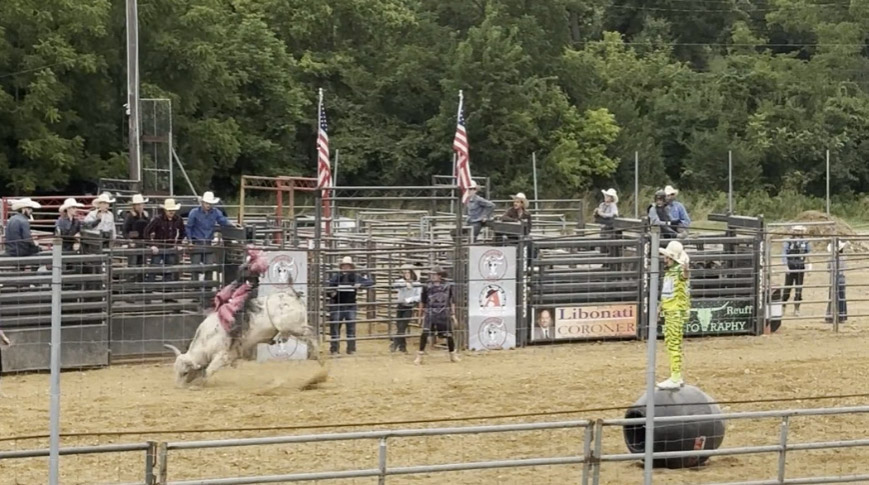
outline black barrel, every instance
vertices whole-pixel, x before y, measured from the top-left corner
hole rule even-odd
[[[711,450],[719,448],[724,439],[725,429],[723,420],[715,419],[697,421],[656,423],[654,431],[654,452],[664,452],[687,451],[704,449]],[[720,407],[706,394],[697,387],[687,385],[678,390],[655,390],[655,417],[708,415],[721,413]],[[632,453],[644,453],[646,436],[646,424],[637,424],[623,427],[624,437],[628,450]],[[709,457],[687,457],[679,458],[655,459],[654,467],[664,467],[672,469],[694,467],[703,465]],[[646,418],[646,393],[627,411],[625,418]]]

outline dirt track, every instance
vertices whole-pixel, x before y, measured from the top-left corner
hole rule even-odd
[[[413,367],[411,357],[382,355],[383,343],[367,342],[357,356],[330,361],[330,379],[321,389],[299,393],[297,387],[320,368],[315,362],[258,364],[246,363],[218,374],[211,385],[195,392],[173,389],[169,365],[127,366],[63,375],[63,432],[158,429],[168,433],[146,436],[64,438],[63,445],[215,438],[228,436],[189,432],[181,434],[168,431],[255,426],[314,425],[496,415],[629,405],[643,392],[644,346],[639,342],[554,346],[467,356],[461,364],[448,364],[445,352],[431,353],[428,366]],[[836,336],[824,325],[795,324],[770,337],[719,338],[687,341],[688,382],[698,385],[720,401],[760,398],[786,398],[867,392],[869,332],[851,322]],[[377,467],[377,442],[366,442],[220,449],[170,453],[169,479],[181,479]],[[388,462],[393,466],[576,454],[581,450],[581,430],[474,436],[391,439]],[[49,380],[45,374],[5,377],[0,405],[0,437],[47,433],[48,429]],[[543,467],[390,478],[387,483],[549,484],[576,483],[580,467]],[[89,456],[61,458],[63,484],[87,484],[141,480],[143,454]],[[717,458],[700,471],[662,472],[661,484],[775,478],[776,455]],[[869,472],[869,448],[824,452],[794,452],[789,455],[788,477]],[[792,419],[791,438],[801,442],[868,437],[869,416]],[[770,420],[729,422],[724,447],[777,443],[779,422]],[[47,458],[0,462],[0,482],[18,484],[46,483]],[[868,404],[869,399],[835,400],[724,406],[727,411]],[[634,463],[604,464],[601,483],[614,484],[637,483],[642,471]],[[604,438],[605,453],[625,453],[620,429],[608,429]],[[47,446],[45,440],[0,441],[1,449],[25,449]],[[619,417],[619,411],[550,416],[536,420]],[[323,483],[376,484],[376,479],[359,479]],[[281,432],[238,433],[234,436],[277,435]],[[664,354],[659,355],[659,375],[663,375]],[[484,421],[472,421],[452,424],[480,424]],[[291,433],[337,431],[323,429]]]

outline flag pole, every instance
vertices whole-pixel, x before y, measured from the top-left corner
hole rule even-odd
[[[457,165],[458,159],[454,151],[453,176],[453,185],[458,186],[458,175]],[[463,91],[459,89],[459,100],[456,119],[457,123],[461,116],[463,104]],[[461,197],[462,195],[459,190],[459,196]]]
[[[331,187],[319,187],[321,190],[322,208],[323,214],[327,222],[325,229],[327,235],[331,235],[331,228],[332,224],[331,217],[331,203],[330,198]],[[323,110],[323,100],[324,96],[322,88],[318,88],[318,106],[317,121],[318,138],[319,140],[320,121],[321,123],[320,116]],[[318,165],[317,176],[319,181],[319,147],[317,150],[317,167]],[[331,183],[331,166],[329,178]]]

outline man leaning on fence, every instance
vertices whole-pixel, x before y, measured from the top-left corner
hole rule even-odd
[[[483,227],[491,217],[495,207],[494,203],[478,195],[478,186],[476,182],[471,181],[469,189],[470,196],[467,204],[468,218],[468,223],[472,226],[473,236],[473,240],[476,241]]]
[[[150,243],[151,261],[152,266],[170,266],[177,265],[179,260],[177,245],[181,244],[186,236],[185,228],[182,218],[175,213],[182,207],[172,198],[166,198],[162,206],[162,213],[154,217],[144,230],[145,239]],[[177,280],[177,274],[163,270],[162,281],[167,282]],[[147,281],[154,281],[154,274],[148,274]]]
[[[187,234],[193,247],[190,254],[191,265],[211,265],[215,263],[215,254],[211,247],[217,224],[223,227],[234,226],[222,212],[215,207],[221,200],[215,197],[213,192],[207,190],[200,199],[200,206],[193,208],[188,215],[187,222]],[[204,272],[204,280],[213,280],[213,270]],[[192,271],[192,277],[195,281],[199,279],[201,271]]]
[[[109,206],[116,201],[109,192],[102,192],[93,202],[94,209],[87,214],[83,222],[83,227],[87,229],[95,229],[103,243],[102,247],[107,247],[116,237],[117,230],[116,229],[114,216]]]
[[[30,227],[33,209],[37,209],[42,208],[40,204],[28,198],[12,201],[11,209],[15,214],[11,216],[7,224],[5,238],[5,252],[7,256],[16,257],[24,257],[34,255],[40,252],[39,246],[34,242]]]
[[[141,243],[145,238],[145,230],[150,222],[149,215],[145,208],[145,204],[150,201],[141,194],[135,194],[131,200],[131,208],[125,215],[122,227],[122,235],[131,249],[136,249],[128,257],[128,267],[138,267],[143,265],[145,257],[143,245]],[[142,274],[132,275],[132,281],[142,281]]]
[[[689,228],[692,223],[687,210],[683,204],[676,199],[680,191],[669,185],[667,185],[664,190],[666,197],[666,203],[669,210],[670,220],[673,221],[673,226],[679,238],[687,237]]]
[[[76,244],[80,242],[82,224],[78,217],[78,210],[84,207],[84,204],[77,202],[75,198],[67,198],[59,209],[59,216],[55,224],[55,235],[61,238],[62,242],[62,249],[64,253],[72,253],[76,251]]]

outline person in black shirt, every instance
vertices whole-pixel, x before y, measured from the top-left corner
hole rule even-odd
[[[456,350],[454,338],[452,334],[453,320],[455,316],[455,301],[454,286],[447,282],[443,281],[447,274],[440,266],[436,266],[432,269],[430,282],[423,288],[420,305],[420,315],[423,320],[422,324],[423,330],[420,341],[419,351],[414,363],[418,365],[422,364],[429,335],[446,337],[451,362],[457,362],[461,360]]]
[[[332,276],[328,283],[331,304],[330,313],[330,353],[334,355],[339,353],[340,330],[342,322],[346,325],[347,345],[347,354],[352,356],[356,351],[357,295],[357,290],[362,287],[369,287],[374,284],[372,280],[363,275],[359,274],[355,271],[355,265],[349,255],[342,259],[339,267],[340,272]]]
[[[67,198],[59,209],[60,214],[55,225],[55,234],[62,239],[62,248],[63,252],[75,252],[75,243],[79,242],[82,225],[78,215],[78,210],[85,206],[74,199],[76,198]]]
[[[145,261],[145,248],[141,241],[145,239],[145,231],[150,221],[149,214],[145,211],[144,206],[150,200],[139,194],[132,196],[131,205],[131,209],[126,213],[122,227],[122,237],[126,240],[130,248],[138,248],[138,250],[128,256],[128,267],[134,267],[143,266]],[[143,275],[141,274],[132,275],[132,281],[143,281]]]

